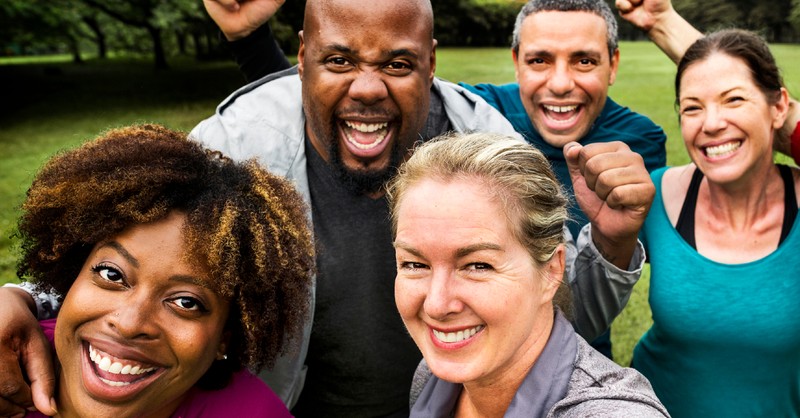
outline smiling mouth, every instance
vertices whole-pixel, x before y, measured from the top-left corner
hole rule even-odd
[[[114,357],[95,348],[87,344],[90,359],[94,366],[95,372],[101,381],[110,386],[126,386],[150,376],[160,369],[160,368]]]
[[[575,121],[579,113],[579,105],[574,105],[560,106],[543,104],[542,106],[544,115],[551,121],[557,124],[569,125]]]
[[[433,334],[438,341],[445,343],[455,343],[467,340],[471,338],[485,327],[484,325],[480,325],[475,327],[455,332],[444,332],[433,329]]]
[[[707,157],[716,158],[723,157],[731,154],[740,148],[742,144],[742,141],[731,141],[720,145],[705,147],[702,149]]]
[[[369,150],[378,147],[386,139],[388,132],[388,122],[378,123],[367,123],[348,121],[344,122],[345,127],[344,132],[346,140],[355,147],[362,150]]]

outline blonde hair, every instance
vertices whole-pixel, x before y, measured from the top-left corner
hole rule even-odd
[[[397,231],[397,210],[407,191],[423,179],[479,178],[486,183],[504,205],[508,222],[515,236],[527,249],[533,259],[541,265],[550,259],[559,245],[564,242],[563,229],[567,216],[567,199],[546,158],[541,152],[529,144],[511,137],[489,133],[451,133],[436,138],[417,147],[410,158],[400,169],[397,176],[388,185],[387,192],[389,196],[393,233]]]

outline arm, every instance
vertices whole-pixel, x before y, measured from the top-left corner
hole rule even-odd
[[[42,332],[34,315],[36,308],[33,297],[26,291],[15,286],[3,286],[0,291],[0,416],[11,416],[24,413],[24,409],[34,406],[45,414],[52,415],[56,413],[54,400],[55,374],[48,342]],[[29,387],[23,374],[23,369],[30,382]]]
[[[628,301],[634,286],[640,278],[645,259],[642,243],[637,243],[629,266],[625,269],[621,269],[604,259],[592,241],[591,223],[583,227],[575,243],[566,227],[565,234],[568,238],[566,248],[566,279],[572,293],[573,311],[573,325],[577,333],[588,341],[592,341],[608,329],[613,320],[621,313]]]
[[[274,38],[267,21],[276,13],[279,7],[283,4],[283,0],[251,0],[247,1],[229,0],[204,0],[204,4],[209,15],[220,28],[236,61],[246,80],[250,82],[272,73],[289,68],[290,64]]]
[[[639,278],[644,260],[644,251],[637,238],[655,195],[655,188],[640,156],[622,142],[589,144],[585,147],[573,142],[564,146],[564,153],[570,172],[576,200],[591,223],[580,232],[572,261],[569,245],[567,249],[567,277],[573,292],[576,330],[586,339],[591,340],[604,331],[625,306],[633,286]]]
[[[673,62],[678,63],[685,52],[693,43],[703,35],[675,11],[670,0],[616,0],[616,6],[621,16],[648,35],[651,39]]]

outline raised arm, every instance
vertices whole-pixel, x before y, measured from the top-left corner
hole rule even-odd
[[[687,49],[699,38],[704,35],[696,29],[692,25],[676,12],[669,0],[616,0],[616,7],[622,17],[647,34],[652,41],[675,63],[679,61]]]
[[[289,68],[291,65],[272,34],[268,21],[277,11],[284,1],[280,0],[204,0],[204,4],[208,13],[218,26],[228,42],[228,46],[234,57],[247,82],[251,82],[269,74]]]
[[[573,323],[580,335],[590,341],[605,331],[626,305],[634,285],[639,279],[644,259],[644,250],[637,237],[653,200],[655,189],[641,157],[621,142],[591,144],[584,147],[576,143],[567,144],[564,148],[564,154],[569,167],[576,200],[591,223],[585,226],[577,238],[575,252],[567,247],[567,275],[572,293],[575,315]]]

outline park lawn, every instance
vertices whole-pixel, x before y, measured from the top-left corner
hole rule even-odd
[[[172,128],[187,130],[212,113],[216,105],[233,90],[244,83],[233,63],[199,63],[173,58],[171,71],[155,73],[150,63],[135,60],[89,61],[82,65],[73,65],[56,56],[55,63],[43,58],[32,60],[0,60],[0,82],[4,87],[4,99],[0,105],[0,204],[0,284],[15,280],[15,254],[11,239],[19,206],[36,170],[53,153],[76,146],[108,128],[143,122],[161,123]],[[616,101],[650,117],[666,130],[668,137],[668,164],[673,165],[686,164],[688,159],[681,140],[673,104],[674,65],[649,42],[622,42],[620,73],[610,93]],[[514,81],[514,70],[508,48],[484,48],[478,49],[440,48],[437,55],[437,76],[453,81],[505,83]],[[651,323],[647,296],[650,269],[646,269],[625,310],[612,329],[615,359],[624,366],[630,362],[632,347]],[[800,90],[800,70],[788,64],[800,61],[800,46],[776,45],[773,50],[785,69],[790,90],[796,98]]]

